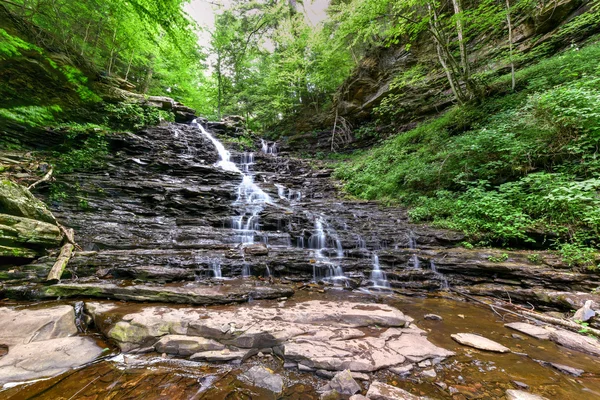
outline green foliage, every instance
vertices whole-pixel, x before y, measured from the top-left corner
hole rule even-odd
[[[401,201],[413,206],[408,214],[414,221],[431,221],[437,226],[460,230],[466,233],[471,241],[483,244],[498,244],[525,243],[537,241],[558,250],[569,264],[594,267],[594,255],[600,230],[600,161],[598,154],[600,143],[600,69],[596,61],[600,56],[600,45],[594,44],[578,51],[573,50],[541,62],[519,72],[516,92],[487,100],[476,106],[456,107],[440,117],[399,135],[372,150],[354,155],[349,163],[340,164],[335,175],[344,180],[347,192],[362,198]],[[493,84],[506,81],[503,76]]]
[[[121,129],[132,130],[136,130],[148,126],[153,126],[157,125],[162,121],[174,122],[174,114],[154,107],[144,107],[136,103],[120,103],[114,104],[106,103],[102,105],[102,112],[104,116],[104,120],[105,124]]]
[[[28,125],[33,127],[44,126],[56,121],[56,116],[62,112],[62,108],[56,104],[52,106],[28,106],[8,108],[0,108],[0,117],[20,124]]]
[[[501,255],[497,256],[491,256],[487,259],[490,261],[496,263],[501,263],[508,260],[509,259],[509,255],[506,253],[502,253]]]
[[[32,50],[37,52],[41,52],[41,49],[23,40],[18,37],[11,35],[4,29],[0,28],[0,60],[20,55],[22,51],[27,50]]]
[[[108,154],[108,143],[102,132],[92,132],[82,135],[78,132],[73,132],[70,136],[71,145],[68,151],[56,151],[54,154],[57,173],[70,173],[76,171],[85,171],[100,167],[104,165],[104,161]]]
[[[69,56],[68,62],[59,67],[67,79],[72,84],[83,101],[99,101],[88,87],[85,74],[94,75],[117,76],[133,82],[140,92],[171,96],[192,106],[200,106],[205,104],[200,87],[205,83],[203,62],[204,57],[199,48],[195,27],[182,9],[187,0],[116,0],[112,1],[90,0],[73,1],[69,0],[37,1],[15,0],[3,4],[23,26],[33,26],[37,33],[33,37],[36,45],[30,44],[0,29],[0,59],[19,55],[23,50],[34,50],[40,52],[46,49]],[[55,68],[57,63],[48,60]]]

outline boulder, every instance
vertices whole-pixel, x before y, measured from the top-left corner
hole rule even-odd
[[[539,395],[534,394],[519,390],[511,389],[510,389],[506,391],[506,396],[507,400],[548,400],[548,399]]]
[[[0,214],[0,239],[10,244],[14,244],[22,246],[31,246],[35,248],[52,247],[57,247],[61,244],[62,238],[62,234],[57,225],[29,218],[22,217],[4,214]]]
[[[368,391],[366,397],[371,400],[420,400],[425,398],[416,396],[402,389],[377,381],[374,381],[370,386]]]
[[[252,256],[265,256],[269,254],[269,251],[266,245],[260,243],[258,244],[254,244],[248,245],[244,247],[244,254]]]
[[[264,388],[276,393],[281,393],[283,390],[283,380],[280,375],[275,374],[271,371],[263,367],[259,366],[254,366],[247,371],[243,374],[241,376],[242,379],[247,381],[256,386]]]
[[[596,315],[596,312],[592,309],[593,301],[591,300],[587,300],[584,305],[584,306],[577,310],[574,315],[572,319],[576,321],[583,321],[583,322],[587,321]]]
[[[56,221],[53,215],[41,201],[34,197],[32,193],[25,187],[7,180],[0,180],[0,214],[6,214],[25,218],[45,222],[51,224],[56,225]]]
[[[481,350],[503,353],[510,352],[510,349],[498,343],[478,335],[469,333],[459,333],[457,334],[452,334],[451,337],[456,341],[461,344],[475,348]]]

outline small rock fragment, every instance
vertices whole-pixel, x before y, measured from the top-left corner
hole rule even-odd
[[[432,369],[428,369],[421,372],[421,376],[428,378],[436,378],[437,376],[437,374],[435,370],[431,368]]]
[[[527,384],[519,381],[513,380],[512,383],[517,387],[521,389],[527,389],[530,387]]]
[[[412,364],[408,364],[402,366],[389,368],[389,372],[390,371],[398,375],[403,376],[407,375],[413,370],[414,366]]]
[[[345,370],[336,374],[329,383],[328,385],[331,389],[336,391],[342,394],[352,395],[360,391],[361,389],[360,385],[355,381],[351,374],[350,370]]]
[[[425,319],[429,320],[433,320],[440,321],[444,319],[440,316],[435,314],[426,314],[424,317]]]
[[[561,364],[557,363],[549,363],[549,365],[558,370],[561,372],[572,375],[578,377],[584,373],[585,371],[580,369]]]

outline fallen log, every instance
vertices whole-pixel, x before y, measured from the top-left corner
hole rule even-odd
[[[73,254],[73,251],[75,247],[73,237],[74,237],[74,233],[72,229],[67,229],[63,228],[65,232],[65,243],[62,247],[59,255],[51,270],[50,271],[46,280],[48,282],[54,283],[59,281],[65,269]]]
[[[497,310],[537,322],[543,322],[547,324],[559,326],[578,333],[585,328],[585,332],[600,337],[600,330],[589,327],[585,327],[569,320],[557,318],[529,310],[519,309],[520,307],[511,303],[496,299],[497,301],[501,301],[509,306],[517,308],[514,310],[510,310],[510,309],[483,301],[472,296],[454,289],[449,290],[470,300],[489,307],[498,315],[503,318],[498,312]]]

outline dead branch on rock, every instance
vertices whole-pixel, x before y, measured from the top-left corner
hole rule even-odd
[[[572,321],[553,317],[526,309],[512,303],[508,303],[502,300],[499,300],[511,307],[515,307],[515,310],[511,310],[500,306],[489,303],[462,292],[458,291],[454,288],[449,290],[477,303],[490,307],[496,314],[498,314],[497,310],[536,322],[543,322],[547,324],[556,325],[578,333],[582,328],[582,326]],[[600,336],[600,330],[589,327],[586,327],[586,331],[597,336]]]
[[[352,139],[352,125],[343,117],[339,116],[336,108],[336,114],[334,124],[332,131],[331,142],[331,152],[337,151],[338,148],[344,145],[349,143]]]
[[[48,181],[51,179],[53,172],[53,168],[50,168],[48,172],[39,180],[28,186],[28,190],[31,190],[41,183]]]

